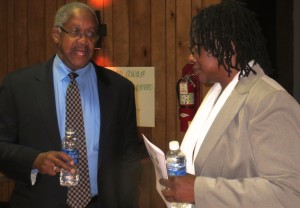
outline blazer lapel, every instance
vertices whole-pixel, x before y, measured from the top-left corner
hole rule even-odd
[[[53,65],[53,59],[49,60],[44,68],[39,69],[34,76],[34,93],[36,93],[36,97],[38,97],[37,102],[38,109],[37,109],[40,113],[42,118],[42,122],[44,122],[47,129],[47,133],[51,135],[51,141],[56,149],[60,149],[61,143],[59,129],[57,119],[54,89],[53,84],[53,75],[52,71]]]
[[[207,157],[212,150],[215,145],[229,125],[232,120],[239,110],[243,103],[247,95],[247,94],[240,95],[234,90],[228,99],[215,119],[208,132],[201,146],[195,161],[198,161],[195,163],[200,164],[200,172]],[[198,168],[197,173],[199,170]]]
[[[243,105],[244,102],[248,95],[250,89],[255,82],[264,74],[261,68],[257,65],[253,67],[257,73],[256,75],[252,74],[245,78],[241,78],[233,91],[218,114],[210,128],[201,146],[197,156],[195,160],[198,165],[197,172],[201,173],[202,168],[209,154],[212,150],[222,135],[226,130],[233,119]]]

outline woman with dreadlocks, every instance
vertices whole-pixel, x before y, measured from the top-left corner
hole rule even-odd
[[[298,103],[276,82],[266,75],[264,71],[269,70],[269,60],[260,28],[254,14],[236,1],[228,0],[201,10],[199,14],[193,18],[190,31],[191,50],[195,59],[194,72],[199,78],[202,83],[214,84],[203,101],[182,142],[181,148],[187,156],[187,176],[173,177],[166,179],[161,179],[160,183],[166,188],[161,191],[168,202],[189,202],[193,207],[210,208],[224,207],[233,208],[295,208],[300,206],[300,108]]]

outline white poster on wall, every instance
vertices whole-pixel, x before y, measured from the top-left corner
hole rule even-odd
[[[155,67],[106,67],[118,73],[123,76],[132,81],[135,86],[136,109],[137,111],[137,125],[140,127],[155,127]]]

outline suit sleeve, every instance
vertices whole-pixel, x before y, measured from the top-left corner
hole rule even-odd
[[[30,175],[32,167],[33,162],[39,152],[25,146],[19,145],[19,140],[18,129],[20,124],[18,122],[18,110],[14,94],[14,88],[9,75],[3,81],[3,82],[0,86],[0,171],[18,181],[27,184],[31,183],[30,179]]]
[[[128,109],[126,117],[126,124],[125,137],[122,156],[120,179],[120,199],[123,207],[137,207],[136,203],[137,201],[137,189],[139,180],[140,172],[140,156],[138,148],[137,126],[136,115],[136,111],[134,91],[134,87],[132,83],[130,83],[129,91],[128,95]]]
[[[284,90],[276,91],[266,96],[254,106],[248,106],[248,118],[247,118],[249,145],[252,152],[252,156],[258,176],[256,177],[228,179],[222,177],[216,178],[204,177],[200,176],[196,178],[194,189],[195,193],[196,206],[200,208],[228,207],[232,208],[237,207],[241,208],[256,207],[289,208],[299,207],[300,201],[300,115],[299,104],[294,101]]]

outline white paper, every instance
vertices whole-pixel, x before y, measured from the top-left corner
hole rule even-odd
[[[164,189],[164,185],[163,187],[159,182],[159,180],[160,178],[167,179],[168,177],[166,166],[165,155],[163,151],[153,144],[142,134],[146,148],[152,161],[155,168],[156,180],[156,188],[161,197],[164,201],[166,204],[167,208],[171,208],[171,203],[165,200],[164,196],[162,195],[161,190]]]
[[[135,86],[135,96],[136,106],[137,122],[137,126],[142,127],[155,127],[155,67],[106,67],[118,73],[131,81]]]

